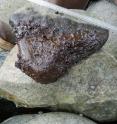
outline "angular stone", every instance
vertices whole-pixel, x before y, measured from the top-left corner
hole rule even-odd
[[[6,52],[2,50],[0,52],[0,67],[1,67],[3,63],[9,52]]]
[[[12,26],[14,31],[17,38],[17,42],[19,50],[18,55],[18,61],[16,62],[16,66],[29,76],[35,80],[35,81],[43,83],[51,83],[55,81],[62,76],[67,72],[69,68],[78,63],[82,60],[87,58],[94,53],[100,50],[107,40],[109,34],[108,30],[100,28],[95,26],[84,24],[78,23],[64,17],[59,16],[55,14],[53,18],[49,18],[51,17],[45,15],[45,16],[40,15],[37,11],[33,10],[35,9],[33,8],[28,9],[20,11],[19,13],[15,13],[11,18],[10,21],[11,26]]]
[[[84,114],[87,116],[99,121],[101,121],[116,120],[117,116],[117,107],[116,109],[117,103],[116,99],[117,89],[117,84],[116,86],[117,78],[117,63],[112,57],[108,55],[104,52],[100,52],[94,55],[82,63],[75,66],[71,68],[69,74],[66,75],[55,83],[46,85],[42,84],[38,84],[33,80],[29,77],[27,76],[14,66],[15,62],[17,58],[17,47],[15,47],[12,51],[2,67],[1,66],[0,80],[2,80],[0,83],[0,94],[4,97],[13,101],[16,102],[17,105],[31,108],[34,107],[49,107],[49,106],[56,109],[70,111],[79,112]]]
[[[36,115],[38,114],[32,115],[22,115],[13,117],[9,119],[2,123],[3,124],[24,124],[28,122],[28,124],[96,124],[96,123],[88,119],[87,119],[84,117],[79,116],[74,114],[59,112],[56,112],[52,113],[48,113],[42,114]]]
[[[0,81],[0,92],[0,96],[4,97],[13,101],[19,106],[23,106],[31,108],[36,107],[51,107],[51,111],[53,109],[57,109],[66,111],[79,112],[84,114],[89,117],[99,121],[110,121],[117,120],[117,85],[116,86],[117,78],[117,62],[114,56],[113,51],[111,55],[108,51],[103,51],[96,54],[95,54],[81,64],[77,65],[79,66],[74,66],[66,76],[59,80],[54,84],[43,85],[41,84],[36,84],[35,81],[30,78],[21,72],[19,69],[15,68],[15,63],[17,56],[17,49],[14,49],[10,54],[0,71]],[[105,46],[110,44],[111,46],[111,42],[113,45],[108,50],[112,51],[116,49],[112,49],[117,46],[115,43],[116,43],[116,39],[110,39],[109,40]],[[39,9],[39,13],[47,14],[52,17],[51,13],[56,13],[50,10],[49,10],[45,12],[44,6]],[[9,1],[10,5],[14,7],[13,3],[15,3],[10,0]],[[20,7],[24,4],[22,4],[17,3]],[[112,32],[115,34],[115,38],[116,38],[116,32]],[[10,12],[9,10],[9,12],[7,10],[8,16]],[[87,18],[88,13],[85,13]],[[63,16],[62,12],[60,14]],[[85,16],[84,14],[81,15]],[[78,18],[77,21],[79,22]],[[68,14],[67,17],[69,17]]]

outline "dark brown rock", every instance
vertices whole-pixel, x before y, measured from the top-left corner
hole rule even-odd
[[[50,83],[55,81],[60,77],[64,75],[70,67],[79,62],[83,59],[85,59],[91,55],[92,54],[100,50],[100,48],[104,45],[108,38],[109,33],[108,30],[93,26],[84,24],[80,24],[68,19],[64,17],[57,16],[56,18],[52,18],[48,16],[40,16],[35,12],[31,10],[31,12],[29,9],[29,12],[22,14],[17,14],[13,15],[10,21],[10,23],[12,26],[16,35],[18,42],[17,42],[19,50],[18,59],[16,63],[16,67],[20,68],[26,74],[31,77],[38,82],[43,83]]]

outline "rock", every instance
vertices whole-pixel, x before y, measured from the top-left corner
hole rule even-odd
[[[70,111],[79,112],[84,114],[87,116],[99,121],[103,121],[116,120],[117,116],[116,117],[117,109],[116,107],[117,103],[116,99],[117,89],[116,81],[117,83],[117,63],[113,58],[102,51],[94,55],[82,63],[75,66],[70,70],[69,74],[68,74],[53,84],[43,85],[45,84],[38,84],[33,80],[29,77],[27,76],[14,66],[17,56],[17,47],[15,47],[12,51],[2,67],[1,66],[0,80],[2,80],[0,83],[0,94],[4,97],[13,101],[19,106],[23,106],[31,108],[34,107],[49,107],[49,106],[55,109]]]
[[[117,6],[117,0],[114,0],[114,2]]]
[[[20,8],[30,5],[30,3],[24,0],[21,0],[16,2],[16,0],[0,0],[0,19],[6,23],[8,24],[9,22],[9,18],[11,15],[13,13]]]
[[[0,122],[4,121],[3,120],[16,114],[17,109],[14,103],[10,101],[6,100],[2,98],[0,98]]]
[[[96,124],[96,123],[90,120],[80,116],[74,114],[59,112],[56,112],[52,113],[48,113],[42,114],[36,115],[38,114],[32,115],[24,115],[16,116],[7,120],[1,124],[24,124],[28,122],[28,124],[56,124],[54,123],[59,124]]]
[[[0,95],[15,102],[18,106],[23,106],[28,108],[43,107],[50,107],[51,110],[56,109],[60,111],[62,110],[67,111],[74,112],[78,112],[101,122],[104,121],[112,121],[117,120],[117,84],[116,86],[117,78],[117,62],[114,56],[113,52],[113,48],[117,46],[113,43],[117,41],[115,40],[113,41],[112,42],[110,38],[109,40],[105,46],[107,45],[114,44],[110,48],[111,53],[110,53],[105,49],[104,49],[98,53],[95,54],[82,63],[75,66],[71,68],[68,74],[67,74],[56,82],[57,83],[45,85],[46,84],[38,84],[33,80],[29,77],[27,76],[14,66],[17,56],[18,48],[14,48],[0,70],[0,80],[2,80],[0,83]],[[47,13],[52,17],[51,13],[55,14],[55,11],[49,10],[44,11],[44,7],[38,7],[40,13],[47,14]],[[117,33],[115,31],[114,33],[115,35]],[[62,12],[60,14],[63,16]],[[88,13],[85,14],[88,15]]]
[[[16,42],[15,37],[15,36],[12,32],[12,30],[9,25],[0,20],[0,37],[6,41],[11,42],[9,43],[15,44],[15,40]]]
[[[116,5],[117,5],[117,0],[106,0],[113,3]]]
[[[102,48],[108,53],[106,54],[109,54],[115,58],[117,61],[117,39],[116,41],[117,36],[117,32],[110,31],[110,35],[108,40],[107,43],[108,44],[104,44],[106,45]]]
[[[0,122],[1,122],[5,119],[9,117],[14,114],[15,110],[14,112],[15,108],[15,104],[14,103],[4,99],[0,97]],[[0,67],[1,67],[5,59],[8,54],[8,52],[6,52],[1,49],[0,50]],[[11,111],[12,111],[12,112],[11,113]]]
[[[11,116],[12,115],[14,115],[15,111],[15,104],[14,103],[4,99],[0,97],[0,122],[1,122],[5,119]],[[6,52],[1,49],[0,50],[0,67],[1,67],[5,59],[8,54],[8,52]],[[1,93],[0,95],[1,97]]]
[[[17,38],[17,42],[19,50],[18,55],[18,61],[16,62],[16,66],[29,76],[35,80],[35,81],[43,83],[51,83],[55,81],[62,76],[68,71],[68,69],[82,60],[87,58],[94,53],[100,50],[107,40],[109,34],[108,30],[100,28],[95,26],[78,23],[69,19],[65,18],[62,17],[55,14],[53,19],[48,16],[44,16],[38,15],[34,8],[28,8],[28,9],[20,11],[20,13],[16,13],[11,17],[10,22],[11,26],[12,26],[14,31]]]
[[[108,24],[115,25],[113,26],[117,27],[117,6],[116,6],[113,4],[105,0],[101,0],[99,1],[93,2],[89,8],[88,7],[87,12],[79,10],[71,10],[81,14],[82,15],[91,17],[96,18],[105,22]],[[113,30],[110,30],[109,33],[109,38],[107,42],[103,48],[105,49],[107,53],[114,57],[116,60],[117,58],[117,39],[116,41],[117,37],[117,32]]]
[[[106,1],[108,0],[100,0],[95,2],[94,2],[90,5],[92,6],[89,6],[87,10],[88,14],[90,14],[92,16],[104,21],[104,22],[117,26],[117,5],[116,7],[113,3]]]
[[[66,0],[45,0],[51,2],[58,5],[68,8],[75,9],[75,8],[80,9],[85,9],[89,1],[90,0],[81,0],[83,1],[79,0],[74,0],[70,1]]]
[[[1,67],[3,63],[9,52],[8,52],[1,50],[0,53],[0,67]]]

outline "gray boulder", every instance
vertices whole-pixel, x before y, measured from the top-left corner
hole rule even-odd
[[[83,117],[73,114],[58,112],[54,112],[56,113],[48,113],[36,115],[28,115],[16,116],[7,120],[1,124],[27,124],[25,123],[32,124],[97,124],[92,121]]]
[[[5,99],[4,99],[0,97],[0,123],[5,119],[12,116],[16,114],[17,110],[17,109],[14,103]]]
[[[1,80],[0,85],[0,94],[4,97],[13,101],[18,105],[16,106],[22,106],[31,108],[36,107],[50,107],[54,109],[58,109],[61,110],[78,112],[82,113],[87,116],[99,121],[103,121],[116,120],[117,116],[117,100],[116,102],[117,96],[117,84],[116,86],[117,78],[117,63],[113,57],[108,55],[103,51],[99,52],[80,64],[77,65],[72,68],[68,74],[53,84],[43,85],[45,84],[39,84],[37,83],[14,66],[17,56],[17,47],[15,47],[11,52],[4,64],[1,68],[0,79]]]
[[[103,21],[112,25],[117,26],[117,6],[116,6],[111,2],[107,2],[110,0],[101,0],[99,1],[94,2],[90,7],[89,5],[89,8],[87,10],[87,14],[91,16],[92,17],[98,18],[99,19]],[[117,32],[114,32],[112,29],[110,32],[110,36],[108,42],[105,46],[104,48],[106,51],[117,59]]]
[[[5,22],[7,23],[10,21],[8,21],[11,14],[12,13],[18,9],[19,8],[29,5],[30,3],[24,0],[17,1],[15,0],[0,0],[0,19]]]
[[[77,13],[79,13],[85,16],[93,17],[93,18],[101,20],[106,23],[109,24],[110,24],[116,27],[117,29],[117,6],[116,6],[111,2],[108,1],[110,0],[99,0],[101,1],[96,1],[92,3],[89,7],[86,12],[81,10],[71,10]],[[110,35],[108,41],[105,45],[104,47],[105,51],[116,59],[117,59],[117,31],[111,30],[110,31]]]

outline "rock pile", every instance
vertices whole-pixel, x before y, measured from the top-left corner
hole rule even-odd
[[[39,122],[43,124],[44,121],[50,123],[55,123],[55,121],[60,120],[58,124],[68,123],[67,120],[72,121],[72,123],[83,123],[81,124],[90,123],[95,123],[83,117],[79,117],[78,113],[82,114],[91,119],[100,122],[104,122],[117,121],[117,62],[117,42],[116,40],[117,32],[110,30],[109,37],[107,42],[101,51],[91,56],[86,60],[72,67],[67,74],[56,81],[55,83],[46,85],[37,83],[14,66],[17,59],[18,48],[15,46],[7,58],[0,70],[0,85],[0,96],[1,96],[12,101],[19,107],[34,108],[38,107],[43,108],[48,108],[52,111],[65,111],[70,113],[74,113],[76,114],[58,113],[50,113],[38,115],[26,115],[15,117],[3,123],[4,124],[19,123],[19,120],[22,120],[22,124],[27,121],[31,124],[34,122]],[[97,18],[106,22],[112,24],[116,26],[116,17],[117,7],[111,3],[110,3],[105,0],[97,2],[92,6],[89,7],[87,11],[79,12],[79,9],[77,12],[81,14]],[[53,18],[56,12],[52,10],[42,7],[35,7],[35,8],[39,15],[48,15]],[[67,17],[69,16],[61,13],[59,14],[63,17]],[[110,16],[113,12],[112,18],[108,17],[109,14]],[[103,10],[110,8],[108,12]],[[80,23],[82,21],[76,20]],[[70,118],[64,120],[63,118]],[[30,6],[35,6],[31,4]],[[100,12],[102,10],[103,14]],[[100,8],[99,6],[103,6]],[[50,122],[48,120],[49,117]]]

